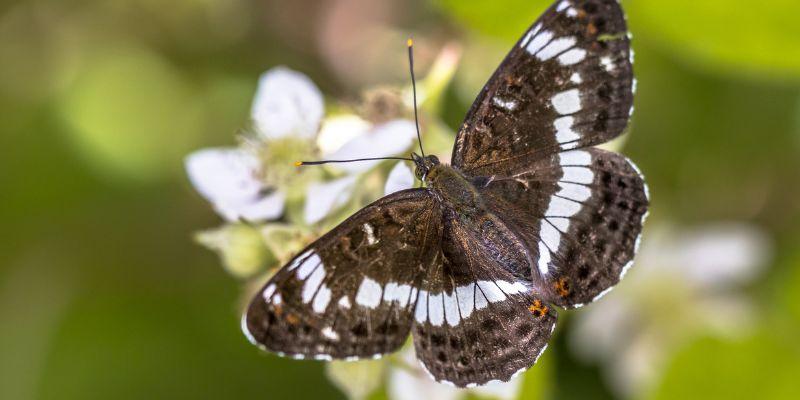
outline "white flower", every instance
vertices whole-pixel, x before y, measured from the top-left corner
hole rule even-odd
[[[318,143],[330,152],[322,154],[324,159],[339,160],[395,156],[409,149],[416,137],[414,122],[406,120],[395,120],[373,126],[355,116],[336,117],[334,122],[324,124]],[[308,186],[304,211],[306,223],[311,224],[318,222],[349,200],[358,174],[365,173],[381,162],[376,160],[337,164],[333,165],[347,174],[344,178],[324,183],[313,183]],[[352,139],[337,143],[336,137],[348,137]]]
[[[409,149],[416,137],[415,125],[412,121],[404,120],[395,120],[376,125],[362,134],[357,136],[330,154],[325,156],[331,159],[351,159],[369,157],[387,157],[399,154]],[[337,167],[349,173],[360,173],[368,170],[377,165],[380,161],[363,161],[359,162],[338,164]]]
[[[575,315],[575,326],[571,332],[570,343],[576,354],[586,359],[606,362],[609,384],[619,395],[631,397],[643,394],[654,383],[669,354],[686,341],[701,335],[745,335],[757,315],[749,299],[737,290],[757,276],[770,258],[770,242],[759,229],[748,225],[728,223],[687,230],[651,229],[648,233],[634,267],[617,289],[601,300]]]
[[[251,117],[254,122],[257,133],[267,139],[274,139],[289,136],[311,139],[315,137],[324,113],[324,106],[322,94],[317,87],[308,77],[303,74],[284,67],[275,67],[263,74],[260,78],[251,110]]]
[[[406,163],[401,161],[394,166],[389,175],[385,184],[384,193],[386,195],[402,190],[408,189],[414,187],[415,178],[409,167],[408,167]]]
[[[520,376],[513,379],[508,382],[492,383],[478,387],[466,389],[461,389],[449,385],[438,383],[432,379],[422,367],[415,355],[413,350],[409,345],[398,357],[408,365],[404,367],[392,367],[389,374],[388,389],[389,400],[420,400],[424,399],[447,400],[455,400],[464,398],[471,393],[487,398],[502,400],[511,400],[516,399],[519,393],[521,384],[524,377]]]
[[[352,188],[356,181],[356,176],[346,176],[346,177],[323,183],[313,183],[308,187],[304,213],[306,224],[313,224],[320,221],[332,211],[344,204],[349,200]]]
[[[239,149],[231,148],[204,149],[189,155],[186,160],[186,168],[192,184],[214,207],[217,212],[228,221],[245,220],[257,222],[279,218],[283,214],[286,185],[291,185],[295,176],[290,163],[317,154],[326,159],[344,159],[395,156],[409,149],[416,136],[414,123],[407,120],[394,120],[375,126],[354,115],[335,116],[323,122],[324,104],[320,91],[307,76],[284,67],[276,67],[266,72],[260,77],[251,111],[251,115],[257,140],[248,142],[248,147]],[[315,182],[308,184],[304,215],[305,223],[317,223],[349,200],[358,175],[375,167],[380,161],[366,161],[336,165],[346,176],[329,182]]]
[[[284,208],[285,193],[278,188],[267,188],[262,175],[264,166],[256,155],[244,149],[230,148],[202,149],[189,155],[185,163],[190,180],[201,195],[211,202],[218,213],[228,221],[244,220],[261,221],[275,219],[282,215]],[[303,74],[281,67],[276,67],[266,72],[261,76],[252,107],[251,114],[257,134],[265,140],[294,136],[302,139],[314,138],[324,111],[322,95],[314,84]]]
[[[233,148],[212,148],[198,151],[191,154],[186,158],[185,163],[189,179],[200,194],[213,204],[216,211],[230,223],[241,219],[254,221],[278,218],[283,213],[284,199],[283,193],[276,191],[270,193],[258,177],[259,163],[258,159],[254,156],[241,149]]]

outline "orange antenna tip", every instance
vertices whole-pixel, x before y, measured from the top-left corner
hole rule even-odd
[[[303,162],[301,161],[295,161],[294,164],[295,167],[298,167],[303,165]]]
[[[413,40],[412,38],[408,38],[407,41],[407,45],[408,47],[412,47],[413,45]]]

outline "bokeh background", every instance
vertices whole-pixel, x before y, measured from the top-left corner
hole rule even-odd
[[[192,188],[184,172],[183,157],[196,148],[234,143],[233,135],[245,126],[259,74],[281,64],[307,74],[331,101],[350,102],[375,85],[407,85],[405,37],[416,37],[419,74],[424,75],[441,49],[451,43],[464,51],[435,118],[456,128],[474,96],[521,32],[550,4],[545,0],[471,1],[267,0],[120,0],[0,1],[0,399],[280,398],[345,398],[345,394],[328,379],[321,363],[278,359],[261,353],[246,341],[238,328],[243,284],[224,270],[216,254],[196,245],[193,232],[219,225],[221,220]],[[544,359],[524,377],[521,398],[798,398],[800,369],[800,71],[800,2],[793,0],[624,0],[633,34],[639,83],[631,134],[618,146],[644,170],[652,193],[652,209],[638,263],[613,293],[583,310],[562,313],[562,321]],[[382,379],[369,398],[389,398]]]

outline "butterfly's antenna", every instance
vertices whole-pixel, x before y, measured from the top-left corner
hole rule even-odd
[[[414,114],[418,141],[422,157],[426,157],[422,146],[419,124],[417,101],[416,84],[414,71],[413,52],[413,41],[410,37],[407,41],[408,52],[409,66],[412,84]]]
[[[388,160],[395,160],[414,161],[410,158],[398,157],[377,157],[375,158],[361,158],[357,159],[337,160],[331,160],[309,161],[299,161],[295,162],[295,166],[317,165],[321,165],[331,163],[345,163],[363,161]]]

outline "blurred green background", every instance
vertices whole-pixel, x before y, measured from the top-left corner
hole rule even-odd
[[[0,399],[212,398],[341,398],[345,396],[326,380],[321,363],[289,361],[262,354],[246,341],[238,328],[242,285],[223,270],[217,256],[192,242],[192,232],[221,222],[187,182],[182,157],[200,147],[233,144],[233,135],[245,125],[259,73],[280,64],[308,74],[328,98],[346,101],[377,84],[407,84],[404,37],[414,34],[422,74],[443,45],[456,41],[465,51],[440,116],[449,125],[456,128],[475,94],[516,39],[550,2],[541,0],[325,1],[190,0],[44,1],[0,1],[0,281]],[[522,396],[545,398],[797,398],[800,368],[800,120],[800,3],[795,0],[653,0],[624,2],[633,36],[639,84],[631,133],[621,150],[645,172],[654,200],[643,243],[669,243],[648,252],[654,263],[696,245],[647,237],[662,226],[678,239],[690,231],[701,240],[717,238],[706,228],[736,225],[758,239],[757,274],[725,288],[721,308],[745,299],[747,307],[734,309],[732,322],[722,328],[705,326],[698,299],[719,288],[666,283],[639,294],[622,290],[616,295],[637,299],[635,326],[627,330],[658,331],[630,357],[616,357],[628,341],[596,358],[585,358],[571,331],[578,328],[580,314],[602,304],[567,313],[536,376],[526,383]],[[643,368],[651,375],[633,391],[607,372],[623,364],[635,375]],[[721,253],[702,249],[669,262],[692,264],[692,257],[718,257]],[[647,267],[641,259],[621,286],[636,285]],[[692,272],[683,265],[673,265],[678,280]],[[659,350],[658,362],[638,356]],[[671,323],[682,317],[694,320],[688,325]]]

